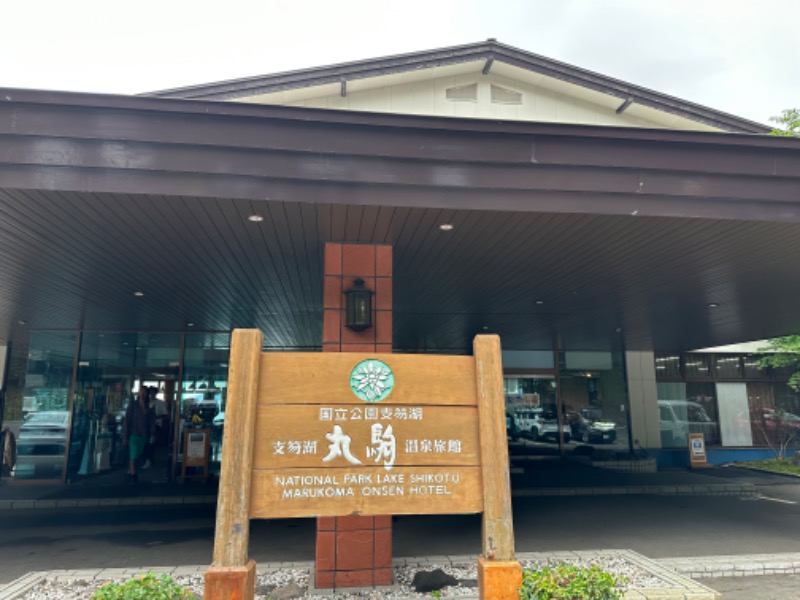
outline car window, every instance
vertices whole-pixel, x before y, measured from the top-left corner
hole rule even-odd
[[[41,444],[27,444],[23,443],[18,446],[17,452],[18,456],[59,456],[64,454],[65,450],[65,446],[62,444],[49,444],[45,443]]]
[[[687,409],[688,419],[691,422],[710,422],[710,419],[703,408],[699,406],[688,405]]]
[[[668,407],[664,406],[660,406],[659,408],[660,412],[660,420],[663,421],[670,421],[672,420],[671,416],[671,412]]]

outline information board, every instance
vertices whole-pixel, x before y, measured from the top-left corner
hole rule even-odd
[[[482,508],[480,477],[480,451],[477,402],[474,387],[474,359],[468,357],[362,354],[328,354],[264,353],[261,364],[262,379],[256,411],[251,496],[251,517],[333,516],[347,514],[419,514],[480,512]]]

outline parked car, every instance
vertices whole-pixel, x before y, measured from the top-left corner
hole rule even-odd
[[[520,437],[525,437],[535,441],[548,441],[557,442],[559,433],[558,422],[555,413],[551,412],[545,412],[543,408],[517,408],[513,414],[513,420]],[[564,442],[569,442],[571,438],[571,430],[569,425],[565,424],[561,426]]]
[[[768,430],[776,429],[780,427],[795,431],[795,434],[800,434],[800,416],[778,409],[770,407],[763,409],[763,424]]]
[[[28,418],[21,424],[17,445],[17,457],[16,464],[12,472],[13,477],[18,479],[33,478],[57,478],[62,477],[69,424],[69,411],[44,411],[30,414]]]
[[[688,433],[704,433],[706,443],[717,443],[719,439],[719,431],[717,422],[711,419],[706,412],[704,407],[700,403],[684,400],[658,400],[659,416],[662,443],[663,447],[672,447],[685,446],[688,442]]]
[[[617,440],[616,424],[612,421],[603,420],[598,410],[590,409],[582,409],[573,421],[571,426],[573,436],[585,443],[605,443],[612,444]]]

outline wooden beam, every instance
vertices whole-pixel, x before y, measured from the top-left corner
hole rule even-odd
[[[486,75],[489,73],[494,61],[494,58],[489,57],[486,61],[482,70],[482,75]]]
[[[251,472],[252,468],[257,394],[259,381],[261,352],[263,335],[257,330],[234,330],[231,345],[221,472],[217,508],[213,562],[215,567],[242,567],[247,564],[249,537]]]
[[[341,97],[346,97],[347,95],[347,81],[342,79],[341,84],[340,93]]]
[[[629,106],[633,104],[633,99],[629,97],[615,110],[616,114],[622,114]]]
[[[514,559],[514,540],[506,427],[500,339],[498,335],[477,335],[473,344],[476,363],[476,379],[478,395],[479,426],[482,462],[482,476],[484,501],[483,524],[483,556],[490,560],[509,561]]]

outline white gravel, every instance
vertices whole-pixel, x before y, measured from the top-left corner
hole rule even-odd
[[[305,569],[287,569],[259,574],[256,583],[256,600],[268,600],[284,591],[287,586],[294,585],[303,591],[302,595],[279,596],[286,598],[325,598],[333,600],[359,599],[364,600],[431,598],[430,594],[417,593],[410,587],[414,574],[421,570],[429,571],[440,568],[457,579],[463,581],[465,585],[443,588],[441,597],[449,598],[467,596],[478,597],[476,563],[457,565],[428,563],[424,565],[394,567],[395,585],[389,588],[330,592],[309,590],[309,571]],[[26,600],[86,600],[107,581],[95,581],[78,578],[67,579],[63,578],[46,579],[19,598]],[[637,589],[665,587],[668,583],[622,557],[603,556],[585,560],[569,560],[573,564],[585,566],[595,563],[610,573],[627,578],[625,589]],[[175,576],[174,581],[192,590],[201,600],[203,592],[203,574],[190,576]],[[521,560],[523,568],[534,568],[563,562],[558,560],[531,561]]]

